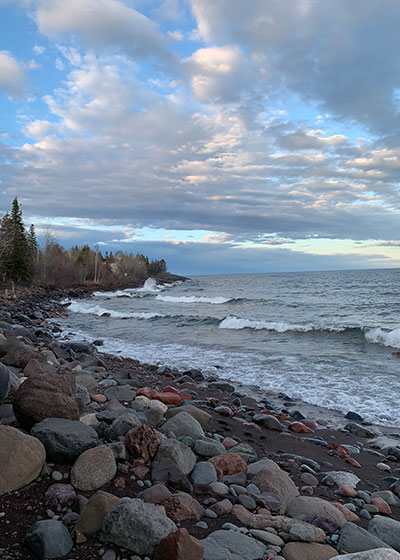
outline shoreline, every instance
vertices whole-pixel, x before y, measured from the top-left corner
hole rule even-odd
[[[179,371],[99,352],[90,345],[65,345],[55,337],[57,328],[54,322],[65,310],[61,303],[44,294],[35,294],[25,300],[4,302],[0,312],[13,324],[23,325],[8,333],[30,338],[32,329],[36,331],[36,349],[43,355],[50,351],[56,358],[58,366],[83,382],[82,372],[92,373],[96,383],[98,402],[91,397],[80,412],[80,417],[99,414],[102,419],[96,425],[101,445],[108,444],[103,432],[127,409],[138,412],[147,402],[145,396],[126,403],[124,399],[115,402],[104,395],[109,388],[132,389],[136,395],[154,394],[171,396],[172,390],[186,396],[182,404],[191,403],[211,418],[205,433],[212,442],[230,441],[235,447],[239,446],[249,468],[263,458],[268,458],[291,480],[300,496],[316,498],[329,503],[339,503],[345,520],[354,522],[358,528],[367,529],[371,520],[359,514],[367,505],[358,495],[352,497],[341,493],[340,487],[330,480],[326,473],[344,472],[358,477],[357,490],[369,494],[382,490],[391,504],[385,502],[376,513],[400,522],[400,489],[396,483],[400,470],[400,458],[388,452],[388,445],[396,446],[399,441],[364,437],[378,428],[386,435],[394,429],[345,419],[344,415],[298,401],[292,401],[283,395],[225,380],[218,376],[203,378],[199,370]],[[207,510],[215,506],[218,515],[185,517],[177,506],[178,495],[170,481],[167,488],[176,493],[165,502],[168,513],[169,500],[175,500],[174,510],[170,515],[181,529],[185,528],[193,538],[204,542],[225,524],[247,528],[245,533],[277,522],[279,510],[286,513],[291,520],[289,508],[278,506],[284,498],[278,486],[267,490],[275,496],[263,501],[247,492],[241,502],[234,482],[223,483],[229,492],[220,494],[208,486],[194,484],[192,478],[190,497]],[[0,529],[5,535],[5,544],[0,547],[0,560],[36,559],[24,544],[25,533],[39,519],[59,519],[71,532],[80,514],[78,506],[58,512],[51,509],[46,501],[46,492],[57,483],[53,473],[59,473],[63,482],[70,484],[72,463],[48,461],[47,472],[20,489],[0,497]],[[126,457],[117,461],[117,472],[100,489],[116,496],[135,498],[146,488],[155,488],[148,466],[141,472],[142,462]],[[66,558],[77,559],[98,559],[100,549],[114,560],[129,558],[117,544],[101,542],[96,534],[83,539]],[[315,526],[324,533],[324,552],[336,553],[343,529],[331,523],[319,521]],[[321,534],[312,541],[290,540],[282,525],[276,532],[283,544],[274,549],[277,558],[293,558],[285,552],[291,543],[298,545],[318,545]],[[19,426],[11,417],[4,416],[4,409],[0,408],[0,426]],[[94,495],[96,491],[80,491],[85,500]],[[196,463],[207,461],[207,457],[196,453]],[[170,409],[179,408],[182,399],[178,397]],[[346,430],[345,426],[354,423],[360,427]],[[25,370],[14,366],[11,370],[16,374]],[[118,436],[114,444],[123,443],[125,437]],[[321,551],[316,551],[312,559],[319,560]],[[66,294],[60,292],[56,297],[61,301]],[[294,426],[299,424],[304,427],[297,433]],[[13,530],[4,525],[8,521]],[[247,483],[256,478],[249,476]]]

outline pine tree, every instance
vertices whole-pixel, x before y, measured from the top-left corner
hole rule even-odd
[[[17,198],[14,198],[12,206],[11,216],[7,215],[3,218],[2,223],[7,241],[2,260],[2,269],[6,276],[12,280],[18,282],[24,282],[30,280],[29,255],[29,249],[26,232],[22,220],[22,213],[19,207]]]
[[[34,224],[31,224],[27,235],[27,240],[29,252],[30,261],[34,264],[36,262],[38,255],[39,248],[36,236],[35,228]]]

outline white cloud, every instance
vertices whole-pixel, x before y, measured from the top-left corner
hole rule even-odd
[[[182,41],[184,38],[184,34],[180,31],[168,31],[167,34],[170,38],[176,41]]]
[[[47,49],[43,46],[35,45],[33,48],[34,53],[38,55],[42,55],[46,50]]]
[[[20,95],[24,92],[27,80],[27,76],[23,65],[19,62],[7,51],[0,51],[0,90],[3,90],[6,94],[11,96]]]

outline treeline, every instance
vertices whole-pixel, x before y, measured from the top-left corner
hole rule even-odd
[[[17,198],[12,203],[11,213],[4,214],[0,224],[0,271],[3,282],[30,283],[41,286],[68,287],[86,285],[96,285],[100,287],[109,288],[119,285],[129,285],[140,284],[149,277],[158,275],[167,272],[166,260],[152,260],[141,254],[124,253],[119,251],[114,254],[107,252],[103,255],[100,251],[91,249],[87,244],[82,247],[75,246],[68,250],[61,246],[52,236],[48,235],[42,248],[38,245],[35,229],[33,223],[27,231],[23,223],[22,214]]]

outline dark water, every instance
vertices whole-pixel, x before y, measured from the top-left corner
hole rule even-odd
[[[379,270],[238,275],[197,277],[186,283],[181,283],[165,289],[156,287],[152,281],[146,283],[145,289],[110,293],[98,293],[90,300],[73,302],[64,327],[90,339],[101,338],[105,340],[104,350],[136,358],[148,363],[170,364],[181,368],[198,367],[226,378],[281,391],[310,403],[341,411],[356,410],[367,419],[376,423],[400,426],[398,401],[400,385],[400,359],[392,355],[400,346],[400,270]],[[100,317],[105,312],[111,313],[109,317]]]

